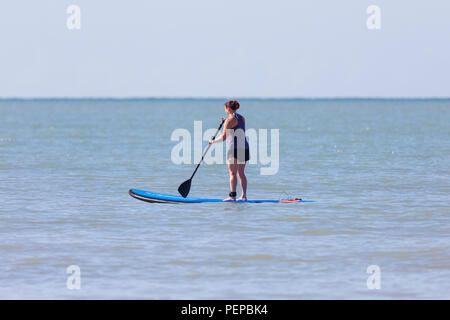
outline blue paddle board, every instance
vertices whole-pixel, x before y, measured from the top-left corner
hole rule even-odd
[[[170,195],[135,189],[130,189],[129,194],[133,197],[140,200],[153,203],[212,203],[223,202],[223,199],[218,199],[196,198],[190,197],[184,198],[180,196],[176,195]],[[229,201],[235,203],[289,203],[310,202],[314,201],[307,201],[299,199],[294,199],[290,200],[258,200],[236,201]]]

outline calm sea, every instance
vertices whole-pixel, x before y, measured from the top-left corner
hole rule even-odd
[[[388,299],[450,298],[450,104],[450,100],[372,100],[368,99],[308,100],[242,100],[240,112],[246,117],[248,128],[279,129],[279,172],[274,175],[260,175],[262,164],[248,165],[248,198],[279,199],[287,194],[316,202],[299,204],[219,204],[163,205],[139,201],[127,195],[129,187],[176,195],[179,184],[190,177],[195,165],[176,165],[171,160],[171,151],[177,142],[171,140],[172,131],[181,127],[193,132],[194,121],[203,121],[203,129],[216,128],[224,114],[221,100],[144,99],[138,100],[0,100],[0,298],[44,298],[79,299],[83,298],[194,299],[279,299],[325,298]],[[225,165],[202,165],[193,181],[190,196],[222,198],[228,195],[228,175]],[[67,289],[67,268],[73,264],[80,268],[80,290]],[[378,265],[380,289],[367,289],[367,267]]]

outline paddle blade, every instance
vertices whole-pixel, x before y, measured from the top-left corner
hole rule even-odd
[[[178,191],[183,198],[186,198],[190,191],[191,183],[191,179],[188,180],[184,182],[179,186]]]

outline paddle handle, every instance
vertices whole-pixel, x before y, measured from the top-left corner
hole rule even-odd
[[[211,146],[211,144],[208,144],[208,146],[203,154],[201,159],[193,173],[190,179],[192,179],[197,171],[202,161],[203,161],[206,154]],[[215,140],[215,138],[221,129],[225,120],[223,119],[215,134],[212,138],[212,140]]]

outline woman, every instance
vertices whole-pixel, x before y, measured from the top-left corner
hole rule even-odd
[[[236,194],[237,176],[239,177],[242,193],[242,194],[238,201],[247,200],[246,192],[247,188],[247,179],[244,172],[246,163],[250,158],[249,153],[249,146],[245,136],[245,118],[236,112],[240,105],[239,105],[238,101],[232,100],[225,103],[224,108],[228,116],[225,120],[223,133],[217,138],[208,142],[211,144],[217,142],[227,141],[227,161],[230,177],[230,193],[228,198],[224,199],[224,201],[236,201]]]

